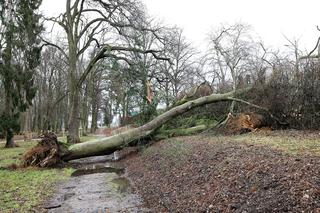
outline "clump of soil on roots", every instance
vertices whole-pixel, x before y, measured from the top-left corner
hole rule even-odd
[[[45,134],[44,134],[40,142],[33,148],[25,153],[22,158],[22,167],[42,167],[40,168],[49,167],[54,167],[62,164],[63,162],[61,159],[62,148],[60,144],[57,139],[57,136],[53,133],[47,133]]]

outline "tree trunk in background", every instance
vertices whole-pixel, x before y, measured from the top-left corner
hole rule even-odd
[[[12,108],[12,102],[13,104],[11,93],[10,95],[11,86],[12,85],[7,82],[5,82],[5,87],[6,99],[4,112],[5,112],[9,119],[11,119],[13,115]],[[11,126],[7,126],[7,127],[5,130],[6,139],[6,143],[5,147],[8,148],[16,147],[16,144],[14,143],[13,136],[13,132],[12,128],[9,127]]]
[[[3,113],[7,120],[12,120],[14,114],[13,109],[14,111],[13,102],[12,91],[11,91],[13,87],[11,79],[12,77],[12,67],[11,63],[12,59],[12,33],[10,30],[5,33],[6,38],[7,46],[4,51],[3,55],[4,61],[4,65],[2,65],[4,70],[4,81],[3,79],[5,98],[5,104]],[[6,143],[5,147],[7,148],[11,148],[16,146],[13,139],[13,131],[10,124],[8,122],[3,130],[5,131],[6,139]]]
[[[81,115],[81,121],[84,134],[87,134],[88,130],[88,123],[89,107],[88,98],[89,94],[88,83],[87,81],[86,83],[82,100]]]
[[[230,113],[234,113],[234,110],[236,102],[234,101],[232,101],[230,107],[229,111]],[[233,77],[234,81],[233,79],[233,91],[235,92],[237,89],[237,84],[236,77]]]
[[[24,132],[29,131],[33,130],[32,129],[30,119],[32,115],[30,111],[32,110],[30,109],[29,109],[25,112],[21,113],[20,120],[20,126],[22,127],[20,131]]]
[[[165,83],[165,95],[166,109],[168,109],[170,105],[170,101],[169,97],[170,93],[169,88],[169,83],[167,80]]]
[[[229,92],[224,94],[214,94],[196,99],[183,104],[173,108],[140,127],[132,129],[114,136],[102,139],[99,139],[77,144],[71,145],[68,149],[67,153],[64,154],[63,159],[65,160],[69,160],[92,156],[110,154],[115,151],[120,149],[128,145],[132,142],[143,138],[149,135],[168,121],[178,115],[182,114],[190,109],[211,103],[223,101],[230,101],[233,96],[243,93],[249,90],[249,88],[241,90]]]
[[[97,129],[98,113],[98,99],[97,95],[93,95],[92,98],[92,118],[91,129],[91,133],[95,133],[95,132]]]
[[[6,132],[6,143],[5,147],[8,148],[12,148],[17,146],[14,142],[13,135],[14,137],[13,132],[13,130],[12,129],[8,129]]]
[[[88,103],[85,104],[87,105],[83,105],[82,108],[82,112],[81,119],[82,125],[81,125],[83,129],[83,133],[86,134],[88,133],[88,105],[87,107]],[[87,101],[86,99],[85,101]]]

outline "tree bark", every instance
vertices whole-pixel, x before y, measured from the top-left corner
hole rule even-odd
[[[102,139],[99,139],[77,144],[71,145],[68,150],[63,156],[63,160],[69,160],[92,156],[110,154],[128,145],[132,142],[143,138],[148,136],[168,121],[176,116],[181,114],[193,108],[201,106],[207,104],[216,102],[227,101],[233,101],[231,98],[237,95],[246,92],[251,88],[245,88],[247,89],[238,90],[223,94],[214,94],[196,99],[175,107],[160,115],[144,125],[113,136]]]
[[[77,83],[78,83],[77,64],[78,60],[77,53],[77,40],[74,36],[71,29],[71,31],[67,32],[69,51],[68,60],[69,64],[68,77],[68,86],[70,94],[69,100],[70,106],[69,118],[68,123],[68,132],[67,139],[68,143],[80,143],[79,131],[80,101],[80,88]],[[71,11],[70,1],[68,0],[67,3],[67,15],[68,23],[72,23],[74,20],[72,19],[70,9]]]
[[[71,108],[69,120],[68,125],[68,132],[67,139],[68,143],[72,143],[72,144],[81,142],[80,141],[79,132],[79,97],[80,99],[79,91],[75,90],[71,98],[72,101],[70,102]]]
[[[17,147],[17,146],[14,141],[13,136],[13,131],[11,128],[7,130],[6,133],[6,143],[5,148],[10,148]]]
[[[93,97],[92,104],[92,116],[91,129],[91,133],[95,133],[98,127],[98,123],[97,125],[98,119],[98,105],[97,101],[98,103],[97,97]]]
[[[8,30],[5,35],[6,37],[7,47],[5,48],[3,57],[4,59],[4,69],[4,83],[3,81],[4,87],[5,99],[4,110],[2,113],[6,115],[9,120],[13,121],[14,108],[13,105],[13,94],[12,90],[13,86],[12,80],[12,63],[11,65],[12,57],[12,53],[13,49],[12,44],[12,31]],[[13,136],[13,131],[9,123],[5,124],[7,125],[3,130],[5,131],[6,137],[6,143],[5,147],[8,148],[16,147],[16,144],[14,143]],[[10,20],[10,26],[9,24],[10,29],[13,26],[12,21],[13,20]]]

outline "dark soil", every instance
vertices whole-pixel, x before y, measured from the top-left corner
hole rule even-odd
[[[195,136],[193,137],[182,137],[158,142],[143,152],[124,160],[128,170],[128,174],[135,184],[135,189],[143,198],[148,208],[155,212],[320,212],[320,157],[314,156],[293,156],[267,147],[217,139],[213,136]],[[186,151],[182,153],[175,153],[171,146],[179,140]]]

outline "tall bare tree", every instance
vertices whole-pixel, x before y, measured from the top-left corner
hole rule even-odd
[[[249,33],[250,26],[241,23],[237,23],[233,25],[223,25],[211,34],[210,39],[210,52],[208,55],[209,60],[214,67],[215,77],[217,77],[221,83],[220,88],[221,86],[223,91],[227,86],[227,81],[231,76],[232,89],[235,91],[237,88],[239,81],[243,74],[246,70],[246,62],[250,56],[251,51],[253,42],[251,37]],[[231,106],[230,110],[233,111],[234,101]]]
[[[68,141],[72,143],[80,142],[78,133],[79,125],[80,90],[85,80],[97,62],[105,58],[113,58],[126,61],[125,53],[130,52],[138,52],[144,54],[151,54],[156,58],[161,59],[155,54],[159,51],[150,49],[144,50],[127,46],[119,37],[125,36],[125,29],[130,28],[139,31],[145,31],[154,32],[144,27],[145,19],[143,5],[137,0],[70,0],[66,0],[66,11],[58,17],[46,19],[55,22],[61,27],[67,38],[67,51],[64,51],[62,47],[47,41],[47,44],[55,46],[63,52],[68,62],[68,84],[70,109],[69,113],[68,132]],[[93,49],[98,49],[88,61],[86,66],[82,69],[79,66],[79,59]]]

